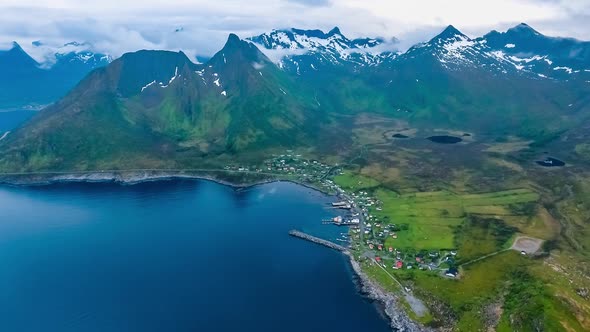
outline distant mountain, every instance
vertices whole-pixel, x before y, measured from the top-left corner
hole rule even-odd
[[[335,28],[326,33],[320,30],[303,30],[299,29],[277,30],[257,36],[248,39],[265,49],[275,53],[278,57],[277,62],[280,68],[298,75],[309,73],[313,75],[316,71],[328,68],[345,68],[357,70],[365,66],[374,66],[388,59],[394,58],[398,53],[387,51],[379,46],[384,46],[385,40],[381,38],[369,38],[349,39],[342,34],[338,27]]]
[[[69,43],[58,49],[55,55],[55,63],[48,64],[40,64],[25,52],[15,41],[10,50],[0,51],[0,102],[0,108],[14,108],[32,105],[44,105],[55,101],[64,95],[92,70],[110,63],[112,59],[108,56],[101,54],[95,54],[87,50],[88,45],[73,43]],[[38,42],[33,45],[41,46]]]
[[[291,79],[254,46],[232,34],[223,49],[204,65],[193,64],[184,54],[165,51],[142,51],[126,54],[105,67],[94,71],[63,99],[43,111],[31,121],[1,141],[4,152],[0,160],[1,166],[29,169],[120,167],[122,163],[129,167],[176,165],[186,159],[192,160],[211,154],[255,152],[265,147],[292,147],[306,142],[310,143],[319,130],[314,130],[321,121],[315,105],[305,99],[305,93],[298,91]]]
[[[490,47],[486,43],[479,40],[473,40],[452,26],[449,26],[438,35],[427,42],[413,46],[408,51],[401,55],[394,61],[394,65],[402,65],[407,62],[423,62],[430,63],[433,61],[445,68],[450,70],[459,71],[476,69],[478,70],[482,69],[495,74],[513,74],[517,72],[518,68],[510,61],[496,55]]]
[[[425,43],[416,45],[394,59],[374,69],[369,81],[380,83],[373,84],[376,88],[382,86],[394,113],[398,113],[399,117],[424,124],[436,123],[458,127],[467,124],[472,128],[494,132],[500,130],[507,130],[518,132],[523,136],[534,137],[542,130],[554,132],[570,125],[564,117],[559,124],[552,120],[566,109],[569,116],[584,116],[567,107],[574,101],[585,99],[590,87],[583,84],[568,84],[540,77],[512,59],[500,55],[482,39],[471,39],[452,26],[447,26],[441,33]]]
[[[505,32],[493,31],[478,39],[478,41],[484,43],[493,50],[498,57],[511,62],[520,68],[534,73],[543,78],[590,80],[590,42],[584,42],[569,38],[548,37],[540,33],[525,23],[521,23]]]

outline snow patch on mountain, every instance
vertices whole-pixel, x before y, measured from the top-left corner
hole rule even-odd
[[[563,70],[567,72],[568,74],[572,74],[574,72],[572,68],[566,67],[554,67],[553,70]]]
[[[141,92],[142,92],[146,89],[155,84],[156,84],[156,80],[154,80],[143,87],[141,88]]]
[[[257,70],[260,70],[265,67],[264,63],[261,63],[253,62],[252,65],[253,68]]]

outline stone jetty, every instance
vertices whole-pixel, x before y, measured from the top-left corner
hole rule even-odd
[[[291,230],[290,232],[289,230],[289,235],[315,243],[325,246],[329,248],[343,252],[348,252],[348,248],[345,247],[323,239],[295,230]]]

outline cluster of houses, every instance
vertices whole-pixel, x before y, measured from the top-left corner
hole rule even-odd
[[[300,155],[292,153],[289,149],[286,154],[275,155],[271,158],[266,160],[260,165],[253,166],[241,165],[226,165],[223,169],[230,171],[247,172],[270,173],[281,175],[295,176],[301,181],[319,184],[327,188],[332,187],[333,183],[322,181],[327,173],[332,167],[317,160],[307,160]]]
[[[430,271],[438,271],[448,277],[455,278],[459,274],[455,264],[456,251],[422,251],[415,254],[407,252],[403,253],[402,251],[392,247],[385,248],[382,244],[375,245],[369,242],[368,247],[372,250],[376,250],[376,254],[375,261],[385,268],[390,268],[394,270],[404,269],[416,269]]]
[[[397,225],[388,220],[382,220],[377,216],[371,214],[371,211],[382,211],[382,202],[375,198],[371,197],[367,191],[358,191],[360,192],[345,194],[352,199],[349,203],[358,208],[357,211],[363,215],[364,219],[364,224],[362,236],[369,250],[374,252],[376,262],[386,268],[390,268],[394,270],[407,269],[416,269],[428,271],[436,271],[445,276],[451,278],[455,278],[459,275],[455,263],[457,252],[453,250],[427,251],[421,251],[417,253],[408,252],[404,252],[391,246],[387,246],[383,243],[391,243],[388,239],[398,239],[398,232],[402,231],[404,225]],[[351,230],[353,239],[357,241],[361,239],[361,227],[353,227]]]
[[[323,179],[328,171],[333,167],[316,160],[310,160],[303,158],[298,154],[287,153],[287,154],[278,155],[268,160],[264,161],[264,171],[267,172],[297,176],[300,180],[308,182],[317,182]]]

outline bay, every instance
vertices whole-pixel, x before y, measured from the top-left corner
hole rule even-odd
[[[332,240],[340,238],[345,229],[321,224],[321,219],[336,215],[337,211],[328,208],[330,198],[311,189],[290,183],[279,182],[243,189],[237,189],[207,181],[164,181],[125,186],[110,183],[96,184],[61,184],[39,187],[0,187],[0,331],[321,331],[390,331],[388,325],[376,305],[359,294],[349,262],[343,254],[288,236],[289,229],[297,229]]]

